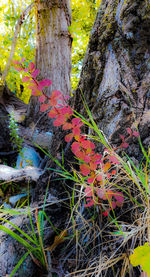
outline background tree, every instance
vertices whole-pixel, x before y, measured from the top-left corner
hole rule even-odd
[[[71,91],[71,51],[72,39],[71,35],[68,30],[71,23],[71,1],[66,0],[60,1],[56,0],[52,1],[44,0],[46,1],[37,1],[35,9],[36,17],[36,49],[35,62],[36,66],[40,71],[40,78],[45,79],[51,79],[52,83],[51,87],[47,91],[49,97],[53,90],[59,90],[65,95],[70,95]],[[31,98],[28,115],[27,116],[36,122],[39,116],[39,106],[38,99],[32,96]]]

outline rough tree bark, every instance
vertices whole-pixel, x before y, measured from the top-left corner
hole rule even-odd
[[[47,0],[41,1],[37,0],[36,3],[36,55],[35,60],[36,66],[40,71],[40,78],[44,78],[52,80],[52,84],[47,91],[49,97],[53,90],[59,90],[65,95],[70,95],[71,89],[71,83],[70,79],[71,69],[71,49],[72,39],[71,35],[68,30],[71,23],[71,0]],[[39,105],[37,97],[31,97],[27,118],[29,118],[29,123],[32,118],[32,122],[36,122],[39,118]],[[44,120],[38,123],[46,125],[46,121],[44,117]]]
[[[91,109],[96,122],[98,126],[113,143],[119,143],[118,137],[118,133],[124,133],[127,127],[135,128],[135,126],[138,126],[144,146],[150,145],[150,82],[150,40],[149,36],[150,22],[150,3],[146,0],[102,0],[100,6],[94,25],[92,29],[85,57],[75,100],[75,107],[81,110],[81,101],[79,101],[81,92],[83,93]],[[128,149],[130,156],[133,155],[139,159],[139,148],[132,143],[130,148]]]

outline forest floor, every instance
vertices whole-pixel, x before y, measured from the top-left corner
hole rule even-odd
[[[58,167],[51,174],[51,170],[47,169],[45,177],[40,177],[37,185],[34,181],[30,185],[31,192],[30,197],[32,204],[36,200],[37,215],[31,214],[36,220],[35,228],[37,228],[39,238],[41,239],[41,231],[46,236],[42,238],[40,245],[44,254],[45,261],[42,267],[49,268],[48,275],[43,270],[39,272],[40,276],[65,277],[78,276],[88,277],[104,276],[108,277],[117,276],[125,277],[132,276],[149,276],[147,275],[141,275],[141,271],[140,267],[133,267],[130,262],[130,256],[135,248],[147,242],[149,238],[149,190],[148,186],[149,170],[149,156],[147,156],[147,163],[135,166],[130,158],[122,161],[120,157],[120,163],[113,164],[113,168],[108,163],[106,158],[107,166],[101,168],[103,171],[103,183],[105,180],[105,187],[109,188],[104,198],[103,190],[99,190],[97,194],[91,190],[87,189],[88,185],[84,186],[83,177],[80,176],[79,169],[76,165],[68,171]],[[27,181],[21,181],[13,180],[10,182],[1,182],[1,204],[5,210],[15,208],[22,208],[26,206],[28,201],[27,190]],[[6,163],[12,166],[16,158],[16,153],[11,158],[3,159],[2,163]],[[46,222],[43,226],[41,210],[46,214]],[[13,207],[10,199],[15,195],[19,198],[14,199]],[[43,263],[32,258],[36,265]],[[115,169],[115,173],[108,177],[108,173]],[[116,197],[116,191],[116,187],[121,199]],[[52,210],[50,206],[54,200]],[[103,159],[108,154],[104,153]],[[94,198],[95,203],[91,202]],[[99,188],[96,182],[96,188]],[[67,163],[66,168],[69,168]],[[51,256],[50,260],[47,258]]]

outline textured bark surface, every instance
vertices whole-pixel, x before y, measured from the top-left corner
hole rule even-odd
[[[24,248],[20,247],[20,243],[13,239],[13,238],[2,231],[0,231],[1,244],[0,245],[0,257],[1,255],[0,264],[0,276],[8,276],[5,274],[10,274],[20,259],[26,252]],[[31,261],[31,257],[29,256],[23,263],[23,265],[17,272],[14,276],[18,277],[21,276],[33,276],[36,271],[36,269],[33,262]],[[11,219],[12,223],[13,223],[20,228],[25,225],[25,223],[29,224],[29,219],[28,222],[26,216],[18,216],[18,217]],[[8,224],[4,224],[7,228],[9,227],[13,232],[15,228],[10,228],[10,224],[8,227]]]
[[[103,130],[108,138],[117,143],[118,133],[124,133],[127,126],[135,129],[135,124],[139,128],[142,140],[145,145],[150,145],[150,85],[150,40],[149,36],[150,24],[150,3],[146,0],[102,0],[94,25],[91,32],[82,70],[76,98],[75,105],[80,110],[81,103],[80,98],[81,91],[82,91],[91,109],[96,122],[101,130]],[[129,151],[131,155],[134,150],[134,155],[138,157],[140,151],[132,146]]]
[[[40,76],[39,78],[52,80],[52,84],[47,90],[49,97],[53,90],[59,90],[65,95],[70,95],[71,89],[71,83],[70,79],[71,69],[71,48],[72,40],[71,35],[68,30],[71,23],[71,0],[52,0],[54,1],[47,0],[42,1],[37,1],[36,6],[36,62],[36,66],[40,71]],[[31,97],[29,108],[28,116],[35,122],[39,119],[39,105],[37,97]],[[42,125],[46,117],[44,119],[43,116],[41,120],[38,125]]]

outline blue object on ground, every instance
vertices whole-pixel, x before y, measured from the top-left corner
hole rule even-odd
[[[26,146],[26,147],[23,148],[19,154],[17,158],[16,167],[17,169],[21,168],[25,168],[27,166],[39,167],[40,162],[41,160],[40,155],[36,152],[34,148]]]

